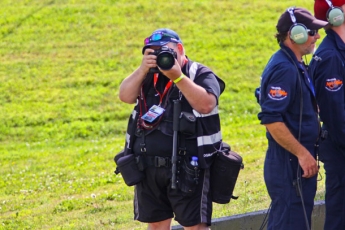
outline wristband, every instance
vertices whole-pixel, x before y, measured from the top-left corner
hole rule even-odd
[[[173,81],[175,84],[182,80],[184,77],[184,75],[181,75],[181,76],[177,78]]]

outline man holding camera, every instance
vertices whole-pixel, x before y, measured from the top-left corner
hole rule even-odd
[[[177,33],[172,30],[164,28],[155,30],[144,42],[142,62],[140,66],[121,83],[119,97],[125,103],[137,103],[130,117],[126,137],[125,154],[135,154],[139,169],[144,172],[145,178],[135,185],[134,212],[137,221],[148,223],[148,229],[170,229],[171,222],[173,217],[186,229],[207,229],[211,223],[212,205],[210,186],[210,172],[209,167],[212,161],[212,156],[220,146],[221,140],[220,124],[218,110],[218,100],[225,87],[224,82],[220,79],[207,67],[199,63],[191,61],[185,54],[185,50],[181,40]],[[179,131],[177,146],[175,146],[173,123],[174,103],[180,103],[181,112],[180,119],[186,118],[184,125]],[[172,154],[174,146],[178,148],[176,172],[172,169]],[[198,166],[191,165],[192,156],[198,158],[197,162]],[[176,182],[176,188],[171,184]],[[177,173],[175,182],[173,178]]]

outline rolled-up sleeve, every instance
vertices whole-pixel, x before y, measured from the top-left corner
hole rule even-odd
[[[264,71],[262,78],[260,91],[261,93],[260,103],[261,107],[261,112],[257,115],[262,124],[268,124],[276,122],[284,122],[284,115],[288,110],[290,105],[293,101],[295,97],[296,85],[296,75],[299,75],[294,68],[288,68],[291,66],[289,64],[285,65],[281,64],[274,67],[268,68]]]

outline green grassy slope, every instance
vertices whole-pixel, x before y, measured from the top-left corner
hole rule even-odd
[[[118,89],[121,81],[140,65],[143,40],[156,28],[167,27],[176,30],[181,35],[188,57],[211,67],[226,83],[226,89],[220,100],[220,110],[223,138],[244,158],[245,168],[241,173],[234,193],[241,198],[226,205],[215,205],[214,217],[218,217],[254,211],[268,208],[269,201],[262,175],[262,168],[266,145],[265,131],[256,118],[259,108],[253,95],[254,89],[259,85],[260,75],[270,56],[278,47],[274,38],[276,21],[281,13],[289,6],[302,6],[311,10],[313,1],[216,1],[180,1],[74,0],[3,0],[0,10],[0,189],[0,229],[144,229],[145,225],[132,221],[132,200],[133,188],[125,185],[120,177],[113,174],[115,166],[111,158],[123,147],[127,118],[133,106],[118,101]],[[321,181],[317,199],[323,199],[323,186]]]

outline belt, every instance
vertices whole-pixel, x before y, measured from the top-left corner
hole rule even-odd
[[[160,167],[171,167],[171,157],[150,156],[143,156],[141,155],[136,157],[138,163],[139,169],[143,169],[142,170],[149,166]]]

